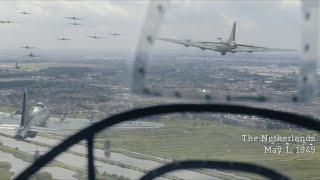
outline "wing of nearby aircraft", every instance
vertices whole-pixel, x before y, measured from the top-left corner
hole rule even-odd
[[[31,131],[38,132],[42,132],[55,134],[59,134],[68,135],[74,133],[74,132],[65,131],[59,130],[48,128],[43,127],[31,126],[30,129]],[[0,129],[15,130],[17,130],[19,127],[19,125],[9,124],[1,124],[0,127]]]
[[[19,126],[18,125],[6,124],[1,124],[0,127],[0,129],[16,130]]]
[[[201,49],[202,50],[210,50],[219,51],[218,46],[221,45],[227,45],[226,43],[222,42],[213,42],[199,41],[183,40],[179,40],[167,38],[157,38],[160,40],[169,42],[183,45],[187,47],[196,47]],[[295,51],[297,50],[289,49],[272,48],[257,46],[242,44],[236,44],[236,48],[232,50],[229,51],[232,52],[262,52],[281,51]]]
[[[273,48],[263,47],[259,46],[255,46],[242,44],[237,44],[237,48],[231,51],[232,52],[261,52],[278,51],[295,51],[297,50],[289,49]]]
[[[217,45],[212,43],[208,44],[207,43],[199,42],[188,40],[179,40],[167,38],[157,38],[160,40],[169,42],[183,45],[187,47],[191,46],[192,47],[196,47],[201,49],[204,50],[206,49],[213,50],[217,51],[218,49],[217,50]]]
[[[54,134],[62,134],[67,135],[75,133],[73,132],[58,130],[49,128],[41,127],[33,126],[29,129],[36,132],[37,132],[53,133]]]

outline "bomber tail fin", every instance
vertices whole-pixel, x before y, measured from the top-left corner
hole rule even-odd
[[[27,90],[24,90],[23,97],[22,107],[21,112],[21,118],[20,127],[23,127],[26,123],[28,119],[28,113],[27,98]]]
[[[235,41],[236,31],[236,22],[234,22],[233,25],[231,33],[229,39],[228,38],[227,42],[232,43],[230,42]]]

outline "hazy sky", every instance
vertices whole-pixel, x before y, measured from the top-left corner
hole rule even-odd
[[[10,20],[20,22],[16,24],[0,24],[0,33],[1,39],[0,50],[13,50],[24,51],[20,46],[27,45],[36,46],[38,51],[61,50],[85,50],[126,51],[133,51],[144,19],[145,12],[148,2],[146,1],[122,0],[124,1],[44,1],[0,1],[0,20]],[[246,43],[263,46],[285,48],[300,48],[300,1],[199,1],[179,1],[172,2],[170,8],[165,17],[164,23],[159,36],[183,39],[214,41],[219,37],[225,38],[229,35],[233,21],[237,21],[237,42]],[[171,49],[182,50],[184,47],[163,42],[159,42],[158,47],[162,49]],[[81,26],[77,27],[69,24],[71,21],[64,18],[66,16],[75,16],[83,18],[80,22]],[[86,36],[95,34],[98,36],[105,36],[105,39],[91,39]],[[56,39],[63,36],[73,39],[70,41],[59,41]],[[21,11],[26,11],[32,13],[31,15],[23,15],[18,13]],[[113,32],[121,33],[121,36],[109,36]]]

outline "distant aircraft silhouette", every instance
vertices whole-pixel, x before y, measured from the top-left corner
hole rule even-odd
[[[31,46],[25,45],[27,46],[23,46],[20,48],[28,49],[32,49],[36,48]]]
[[[19,13],[25,15],[30,15],[31,13],[23,11]]]
[[[78,17],[72,16],[67,16],[64,18],[72,20],[81,20],[83,19]]]

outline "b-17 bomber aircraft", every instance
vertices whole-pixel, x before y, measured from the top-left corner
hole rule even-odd
[[[90,35],[87,37],[95,39],[99,39],[104,38],[102,36]]]
[[[25,45],[27,46],[23,46],[20,48],[28,49],[32,49],[36,48],[31,46]]]
[[[0,124],[0,129],[12,130],[15,131],[14,138],[17,140],[23,140],[27,138],[35,138],[38,132],[50,133],[51,134],[68,135],[73,134],[75,130],[79,130],[79,128],[84,127],[93,123],[97,121],[97,116],[95,116],[95,112],[91,112],[87,118],[88,119],[73,119],[78,122],[84,120],[89,120],[89,122],[82,124],[81,123],[73,126],[73,128],[61,129],[61,125],[58,129],[51,127],[49,121],[52,120],[57,120],[57,118],[50,118],[50,113],[47,106],[40,102],[36,103],[36,105],[31,108],[28,107],[27,90],[25,90],[23,94],[23,99],[22,106],[21,110],[17,111],[11,113],[10,118],[12,118],[17,115],[21,114],[20,124]],[[111,128],[118,128],[123,129],[130,128],[154,128],[154,126],[143,124],[135,124],[133,125],[129,123],[123,123],[123,124],[115,126]],[[67,119],[68,123],[74,123],[69,119],[67,117],[70,112],[65,112],[59,116],[60,122],[57,123],[63,123]],[[162,125],[160,122],[157,126]]]
[[[17,22],[6,20],[0,20],[0,23],[2,24],[6,24],[19,23]]]
[[[27,100],[27,91],[25,90],[23,94],[23,100],[21,112],[21,118],[20,125],[6,124],[4,124],[0,125],[0,129],[4,129],[15,130],[15,139],[20,140],[21,140],[25,139],[29,137],[32,138],[36,137],[38,131],[39,132],[45,132],[49,133],[66,134],[62,131],[58,131],[53,129],[46,128],[46,126],[50,116],[50,113],[48,109],[43,103],[39,102],[34,106],[30,112],[28,107]]]
[[[294,51],[296,50],[288,49],[270,48],[266,47],[256,46],[244,44],[236,43],[236,22],[234,22],[230,36],[226,41],[222,40],[222,38],[218,38],[218,42],[202,41],[181,40],[172,39],[168,38],[157,38],[160,40],[169,42],[174,43],[181,44],[187,47],[191,46],[192,47],[197,47],[201,49],[202,50],[211,50],[215,51],[220,52],[221,55],[226,55],[227,52],[233,53],[240,52],[246,52],[250,53],[255,52],[262,52],[283,51]]]
[[[19,13],[25,15],[30,15],[31,13],[23,11]]]
[[[62,38],[58,38],[58,40],[66,41],[67,40],[71,40],[71,39],[63,37]]]
[[[110,33],[110,35],[116,36],[120,36],[120,33]]]
[[[72,16],[67,16],[64,18],[72,20],[81,20],[83,19],[78,17]]]
[[[80,26],[81,24],[74,22],[72,23],[68,23],[75,26]]]

